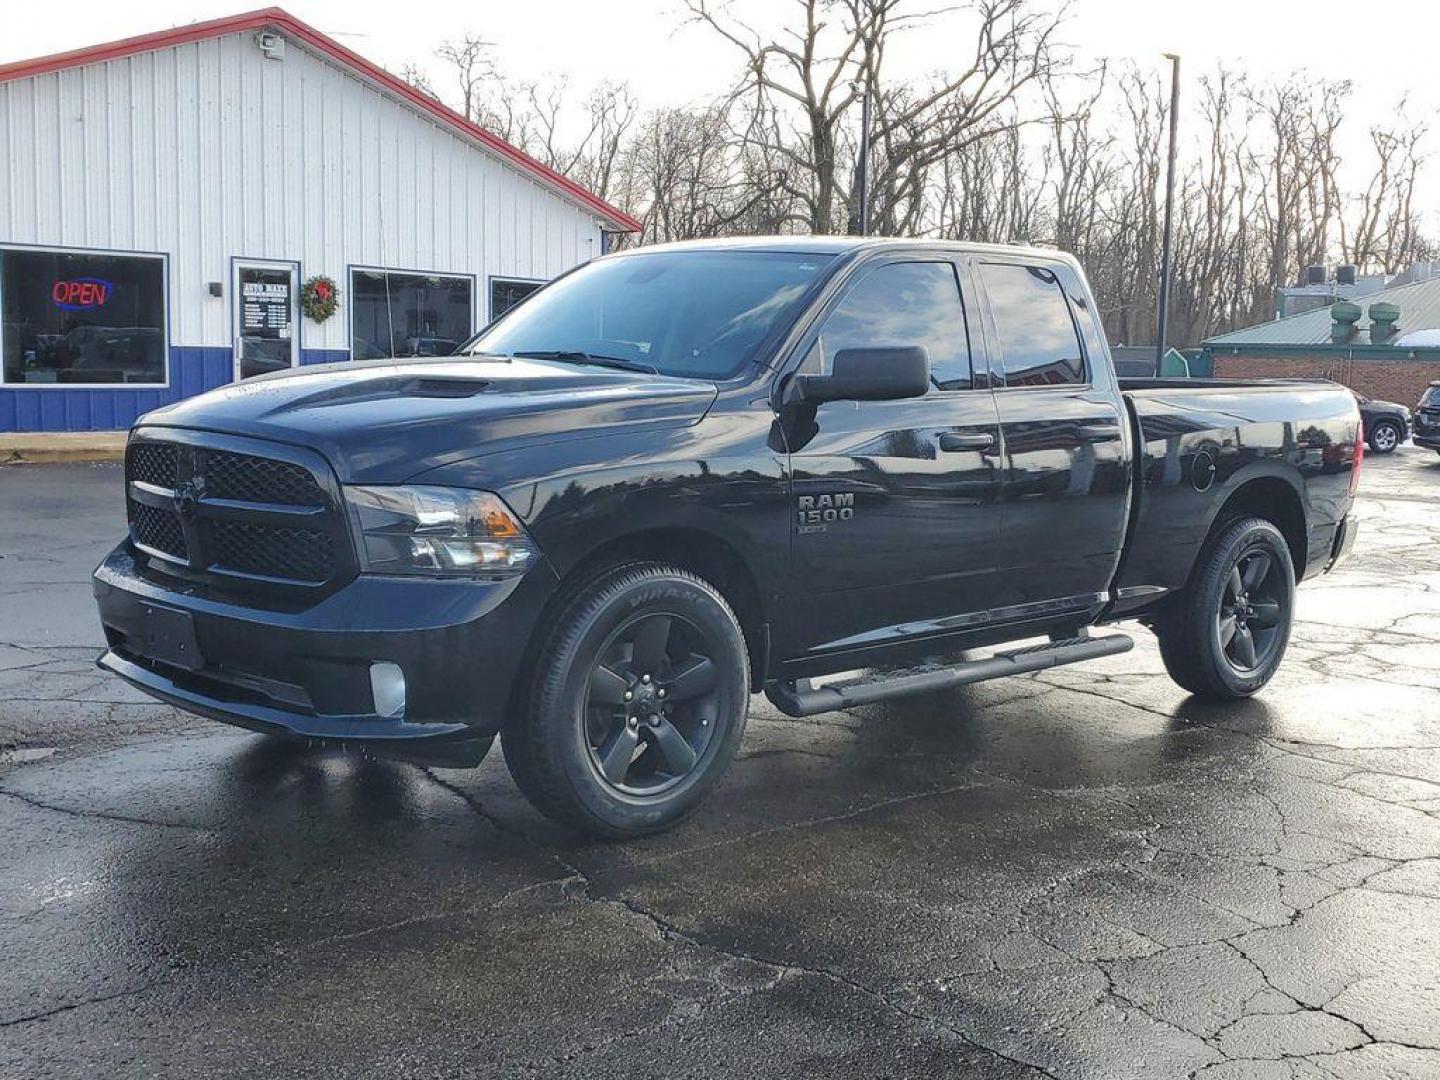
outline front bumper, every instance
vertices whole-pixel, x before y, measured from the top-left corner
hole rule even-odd
[[[1418,446],[1440,451],[1440,431],[1429,429],[1423,432],[1416,428],[1412,437],[1413,443]]]
[[[456,581],[361,575],[312,606],[299,611],[252,608],[168,588],[142,575],[127,543],[121,543],[94,572],[93,587],[109,648],[98,664],[152,696],[190,712],[255,730],[313,739],[363,742],[372,749],[409,754],[480,741],[499,730],[530,635],[557,582],[543,561],[519,578],[501,582]],[[378,716],[371,691],[370,664],[381,661],[398,665],[405,677],[406,701],[397,716]],[[191,651],[159,646],[152,627],[160,619],[183,626]]]

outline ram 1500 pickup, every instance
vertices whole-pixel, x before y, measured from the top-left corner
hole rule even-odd
[[[350,744],[417,762],[477,764],[497,736],[517,784],[547,815],[593,834],[621,837],[662,829],[693,809],[735,756],[754,691],[795,717],[1123,652],[1132,638],[1093,628],[1132,619],[1154,630],[1169,674],[1197,696],[1241,699],[1268,683],[1287,648],[1296,582],[1330,569],[1352,546],[1362,430],[1354,396],[1332,383],[1117,380],[1092,296],[1074,259],[1041,249],[895,240],[769,238],[647,248],[601,257],[553,281],[446,358],[339,363],[255,378],[147,414],[132,431],[125,460],[129,534],[93,575],[108,649],[98,663],[151,695],[192,712],[267,733]]]

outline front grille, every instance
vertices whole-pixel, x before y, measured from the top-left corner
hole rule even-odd
[[[173,512],[146,505],[130,499],[130,513],[133,539],[138,544],[180,559],[188,559],[188,553],[183,531],[178,518]]]
[[[233,572],[312,583],[324,582],[334,568],[334,545],[330,534],[313,530],[252,524],[236,521],[207,521],[205,525],[212,567]]]
[[[299,506],[323,506],[326,502],[324,493],[309,470],[297,464],[245,454],[222,451],[211,451],[205,454],[203,470],[205,493],[211,497],[236,501]]]
[[[173,489],[176,485],[177,452],[174,444],[151,442],[138,442],[130,447],[128,458],[127,479],[143,482],[167,489]]]
[[[344,571],[354,571],[344,516],[323,477],[329,470],[321,460],[305,451],[277,448],[278,457],[265,456],[266,443],[236,437],[187,435],[182,441],[140,436],[130,444],[126,459],[127,499],[133,543],[151,553],[151,566],[196,583],[211,582],[228,592],[270,588],[272,583],[310,588],[338,584]],[[155,551],[169,557],[168,561],[155,559]]]

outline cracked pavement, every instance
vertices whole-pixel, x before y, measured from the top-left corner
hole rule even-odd
[[[757,697],[740,761],[699,815],[670,834],[620,846],[584,842],[541,819],[512,788],[497,751],[478,771],[425,770],[274,741],[175,713],[100,673],[87,573],[123,529],[119,471],[113,466],[0,466],[0,1076],[450,1076],[1162,1078],[1440,1078],[1440,460],[1409,448],[1365,463],[1358,551],[1342,571],[1303,587],[1291,651],[1275,683],[1252,702],[1222,708],[1195,703],[1167,679],[1147,632],[1128,655],[936,696],[792,721]]]

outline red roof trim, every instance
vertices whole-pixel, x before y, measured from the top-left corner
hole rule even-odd
[[[85,64],[98,63],[238,32],[272,27],[328,56],[479,143],[552,188],[573,199],[624,232],[640,231],[640,222],[524,152],[354,52],[280,8],[267,8],[48,56],[0,65],[0,83],[49,73]]]

